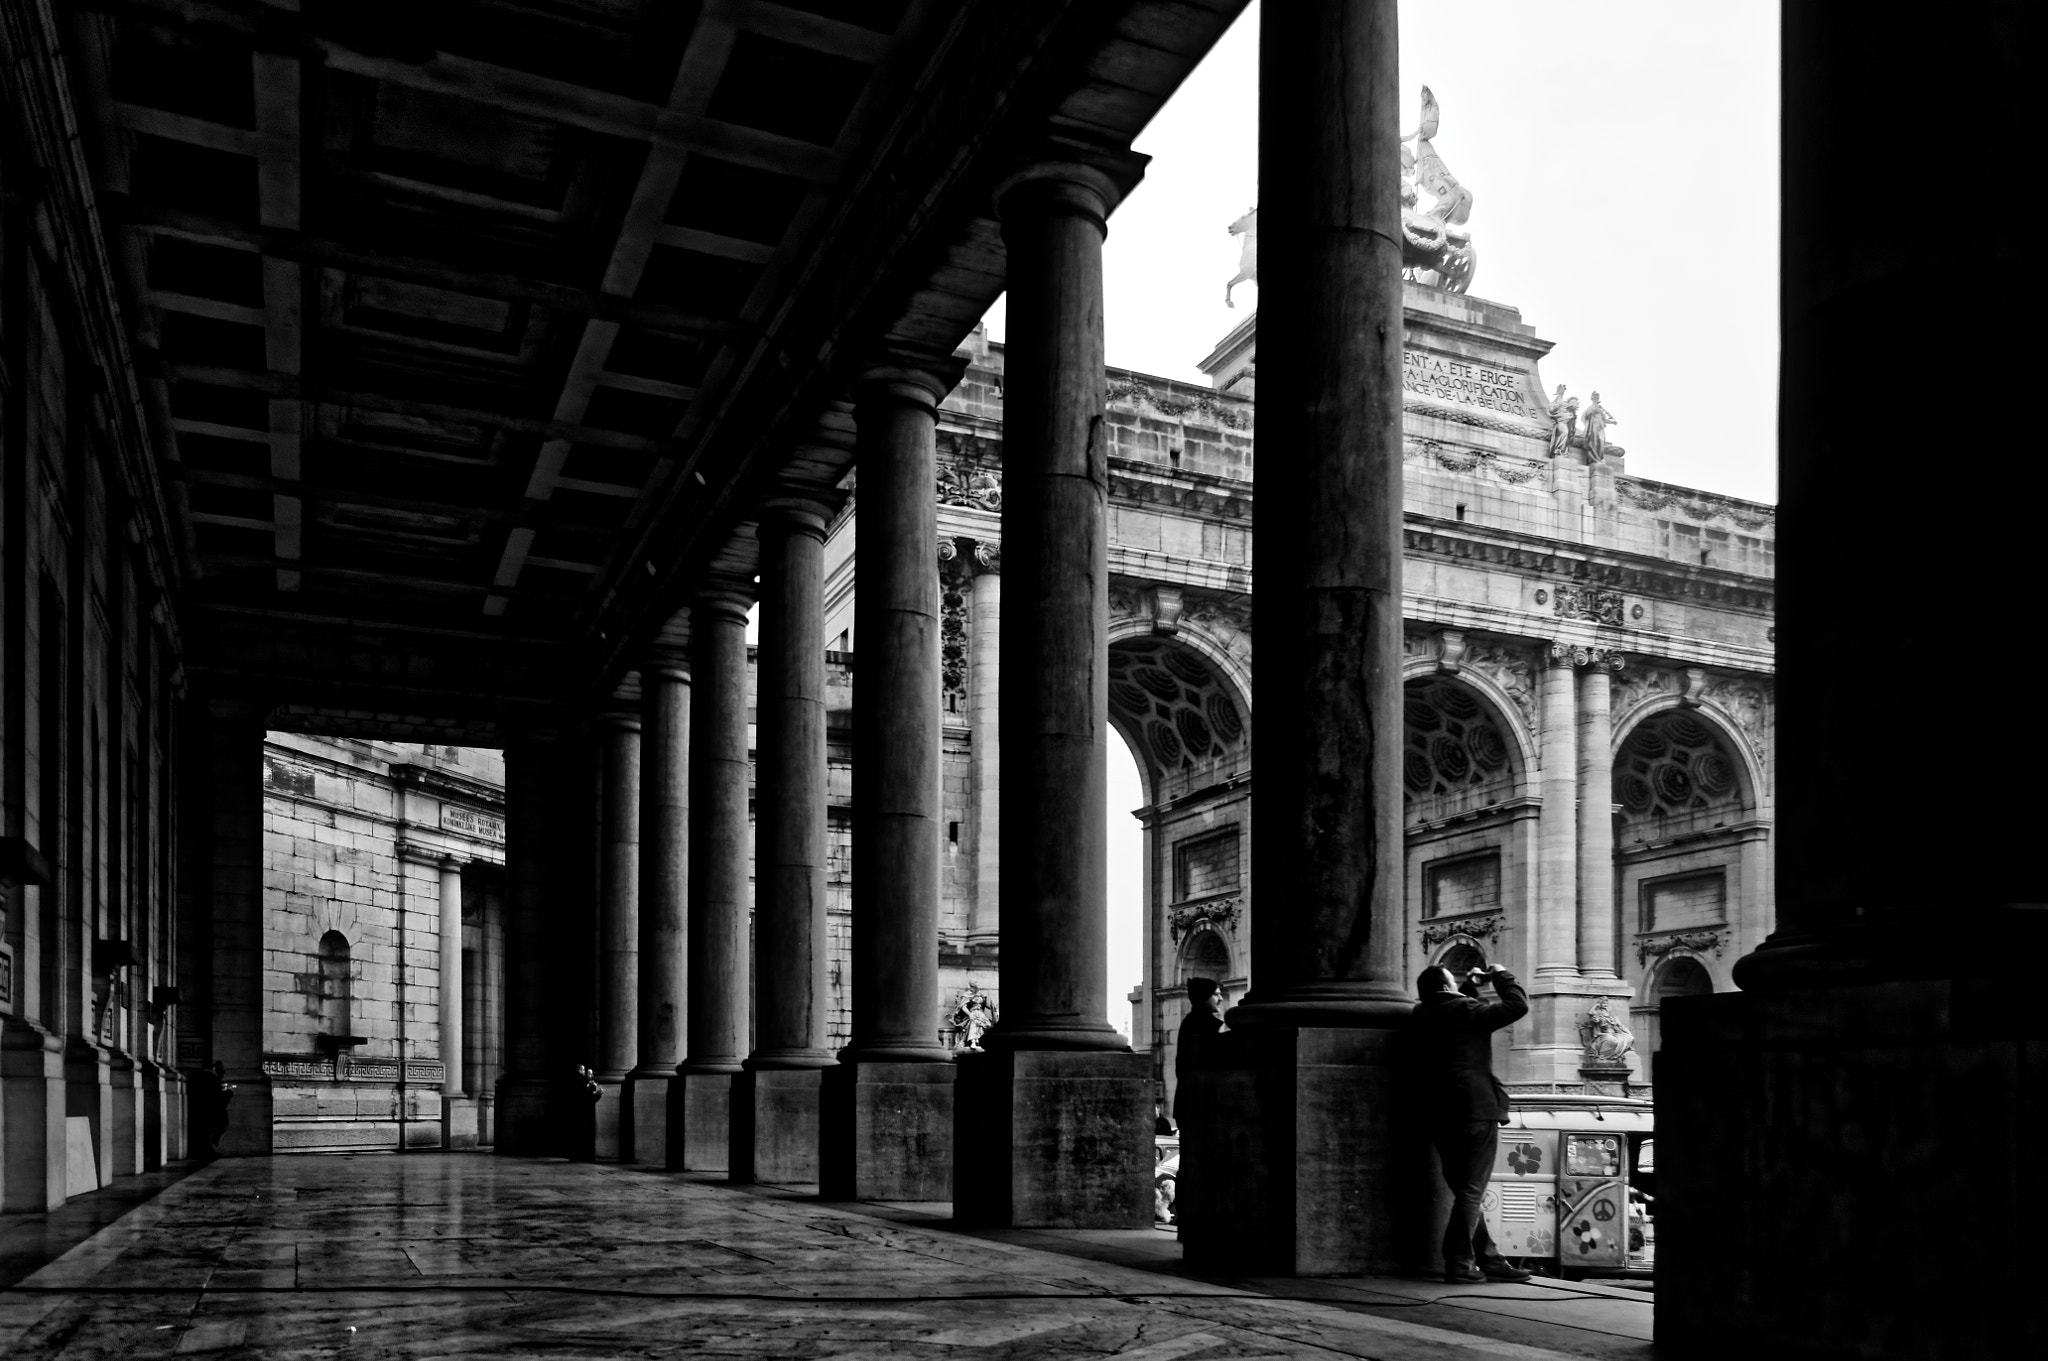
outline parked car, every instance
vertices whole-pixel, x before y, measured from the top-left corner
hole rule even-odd
[[[1155,1136],[1155,1222],[1162,1225],[1177,1224],[1177,1179],[1179,1156],[1179,1139],[1177,1135],[1167,1136]]]

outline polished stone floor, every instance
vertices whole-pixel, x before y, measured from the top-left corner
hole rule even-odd
[[[848,1206],[637,1169],[453,1154],[231,1159],[197,1170],[73,1243],[40,1230],[56,1257],[0,1290],[0,1354],[12,1359],[195,1355],[288,1357],[1117,1358],[1140,1361],[1270,1358],[1649,1357],[1649,1295],[1597,1285],[1457,1286],[1383,1279],[1313,1282],[1199,1280],[1179,1273],[1177,1242],[1166,1232],[960,1234],[929,1206]],[[34,1237],[36,1216],[0,1221],[0,1239]]]

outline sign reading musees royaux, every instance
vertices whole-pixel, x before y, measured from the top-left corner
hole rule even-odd
[[[444,803],[440,810],[441,829],[484,840],[501,842],[506,838],[502,819],[462,806]]]
[[[1403,390],[1416,396],[1525,417],[1532,414],[1524,392],[1525,376],[1521,372],[1405,348],[1403,359]]]

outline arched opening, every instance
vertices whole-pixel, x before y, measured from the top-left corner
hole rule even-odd
[[[1234,976],[1232,956],[1228,945],[1216,930],[1198,930],[1187,939],[1180,955],[1177,982],[1184,987],[1192,978],[1206,978],[1223,984]]]
[[[1404,822],[1412,826],[1499,804],[1513,794],[1516,777],[1514,747],[1492,706],[1467,686],[1447,676],[1430,676],[1408,681],[1404,688],[1404,745],[1403,762]]]
[[[1669,998],[1711,994],[1715,990],[1712,979],[1706,968],[1697,958],[1687,955],[1676,955],[1666,959],[1654,973],[1647,990],[1648,1010],[1638,1012],[1633,1019],[1640,1036],[1637,1053],[1647,1056],[1647,1075],[1654,1084],[1658,1050],[1661,1043],[1661,1013],[1663,1005]]]
[[[1482,952],[1471,942],[1459,941],[1453,943],[1436,962],[1454,975],[1461,978],[1472,969],[1484,968],[1487,962]]]
[[[1614,801],[1621,806],[1624,827],[1632,841],[1653,841],[1722,827],[1742,817],[1745,803],[1741,763],[1715,724],[1683,710],[1670,710],[1649,716],[1629,733],[1613,763]]]
[[[350,1035],[352,970],[350,943],[341,932],[330,930],[323,934],[319,943],[317,961],[321,1035],[341,1037]]]

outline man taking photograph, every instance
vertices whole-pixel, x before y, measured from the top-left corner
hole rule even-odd
[[[1495,1161],[1498,1127],[1509,1122],[1509,1100],[1491,1069],[1491,1035],[1527,1014],[1527,994],[1507,969],[1494,965],[1471,971],[1463,981],[1442,965],[1429,968],[1418,977],[1419,1000],[1410,1022],[1417,1035],[1429,1127],[1453,1201],[1442,1247],[1446,1282],[1525,1281],[1532,1274],[1509,1264],[1496,1248],[1483,1220],[1483,1198]],[[1484,1003],[1477,994],[1480,982],[1490,980],[1498,1000]]]

